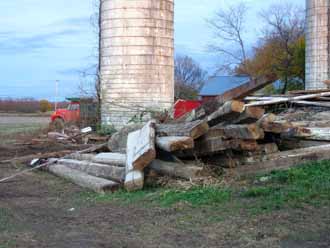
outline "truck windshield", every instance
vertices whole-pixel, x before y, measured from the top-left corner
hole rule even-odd
[[[71,111],[79,110],[79,104],[69,104],[68,108],[67,109]]]

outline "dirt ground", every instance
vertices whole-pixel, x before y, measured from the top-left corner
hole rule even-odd
[[[140,247],[192,247],[282,247],[295,248],[330,247],[330,206],[313,206],[305,205],[298,208],[283,209],[264,213],[250,214],[242,208],[238,211],[224,211],[224,209],[230,210],[233,206],[229,203],[225,206],[208,206],[195,208],[184,205],[177,205],[170,207],[149,205],[147,201],[124,203],[119,201],[107,202],[96,202],[86,201],[85,192],[79,187],[41,171],[36,173],[31,173],[17,178],[7,183],[0,184],[0,248],[23,247],[89,248],[93,247],[114,248],[125,247],[129,248]],[[8,159],[18,154],[23,155],[32,154],[41,149],[53,150],[60,149],[56,146],[38,147],[33,147],[6,145],[0,147],[0,160]],[[0,166],[0,178],[10,175],[23,168],[19,165],[6,164]]]

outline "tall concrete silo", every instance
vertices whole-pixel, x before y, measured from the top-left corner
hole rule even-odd
[[[174,99],[174,0],[101,0],[101,57],[100,61],[101,65],[101,115],[103,124],[111,124],[118,128],[124,125],[137,116],[138,120],[146,112],[168,109],[172,106]]]
[[[330,0],[306,0],[307,17],[306,18],[306,85],[306,89],[322,89],[327,87],[323,82],[326,80],[330,79],[330,9]]]

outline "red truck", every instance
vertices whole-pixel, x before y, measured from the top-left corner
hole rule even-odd
[[[67,98],[70,102],[66,109],[57,109],[51,116],[51,128],[58,130],[62,130],[66,124],[73,124],[79,126],[95,126],[97,119],[97,105],[93,99],[89,98]]]
[[[68,109],[57,109],[51,116],[51,122],[54,123],[56,122],[60,124],[62,123],[64,126],[64,123],[74,123],[79,121],[80,117],[80,103],[79,101],[75,101],[69,100],[71,101],[67,108]]]

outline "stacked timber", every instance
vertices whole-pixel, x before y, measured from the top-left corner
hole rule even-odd
[[[98,192],[104,192],[122,187],[129,191],[139,190],[143,188],[147,177],[152,175],[166,176],[190,181],[208,175],[203,164],[213,167],[229,168],[239,176],[260,172],[267,172],[274,169],[284,169],[297,164],[301,161],[305,162],[316,159],[329,159],[330,149],[330,120],[306,121],[295,121],[271,113],[267,113],[263,104],[278,103],[312,99],[310,95],[288,97],[281,97],[274,99],[266,98],[256,102],[247,104],[241,100],[229,100],[220,104],[210,113],[202,107],[173,122],[167,123],[160,123],[153,120],[144,124],[125,127],[110,139],[108,147],[111,152],[105,153],[95,153],[95,151],[71,154],[59,159],[49,167],[49,171],[65,178],[79,185]],[[326,91],[321,93],[315,93],[313,97],[323,97],[330,96]],[[226,94],[226,99],[231,97]]]

